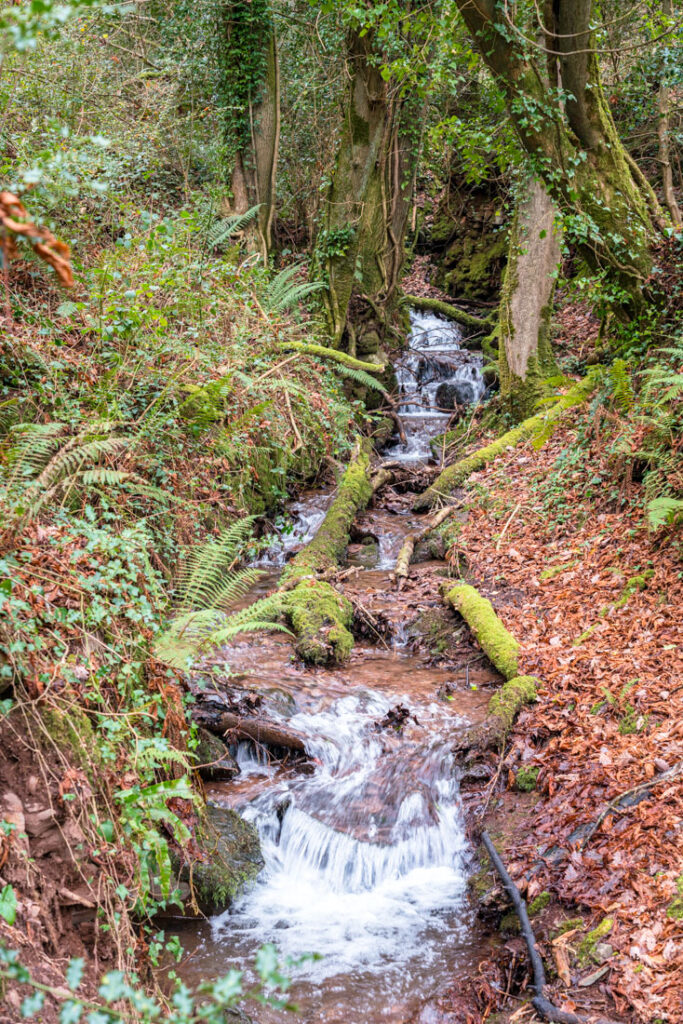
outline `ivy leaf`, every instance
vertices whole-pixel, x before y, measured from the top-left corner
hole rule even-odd
[[[0,893],[0,915],[10,926],[14,924],[16,919],[16,912],[17,904],[15,892],[11,885],[6,885]]]
[[[78,1024],[81,1019],[83,1008],[82,1004],[69,1000],[62,1005],[59,1015],[59,1024]]]
[[[76,991],[80,984],[83,976],[84,968],[84,958],[72,958],[66,972],[65,980],[67,985],[71,991]]]
[[[40,1012],[43,1006],[44,1000],[44,993],[40,991],[36,991],[31,996],[26,996],[22,1002],[20,1011],[23,1019],[29,1018]]]

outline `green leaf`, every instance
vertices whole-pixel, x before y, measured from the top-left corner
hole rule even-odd
[[[15,892],[11,885],[6,885],[0,893],[0,915],[10,926],[14,924],[16,919],[16,912],[17,904]]]
[[[67,985],[70,990],[75,992],[81,983],[84,971],[84,958],[72,958],[66,972],[65,980]]]
[[[43,1006],[44,1000],[44,993],[40,991],[36,991],[32,995],[26,996],[22,1002],[20,1011],[23,1018],[29,1018],[39,1013]]]
[[[59,1015],[59,1024],[79,1024],[83,1011],[83,1006],[75,1001],[69,1000],[62,1005]]]

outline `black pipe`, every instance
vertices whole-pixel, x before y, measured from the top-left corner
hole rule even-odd
[[[602,1018],[595,1020],[562,1010],[552,1004],[544,995],[546,980],[544,964],[536,946],[536,940],[528,916],[526,903],[506,869],[487,832],[483,831],[481,835],[482,842],[512,902],[520,923],[521,932],[526,944],[533,972],[533,987],[536,993],[531,1002],[537,1012],[547,1021],[557,1024],[616,1024],[616,1022]]]

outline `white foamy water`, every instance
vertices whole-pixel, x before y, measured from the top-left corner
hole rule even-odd
[[[316,763],[315,772],[274,783],[240,812],[259,827],[266,866],[254,888],[238,904],[212,922],[213,940],[224,948],[231,964],[235,957],[246,962],[262,942],[272,941],[284,956],[298,957],[311,952],[323,957],[300,968],[296,976],[318,986],[342,976],[372,976],[374,990],[401,986],[406,965],[427,967],[441,957],[441,935],[447,930],[450,939],[469,923],[466,901],[467,842],[464,834],[457,783],[447,738],[458,719],[436,703],[420,709],[420,726],[405,726],[405,736],[376,725],[397,702],[377,693],[359,690],[311,713],[296,713],[287,723],[308,737],[306,750]],[[246,744],[240,744],[236,757],[246,771],[270,771]]]
[[[482,399],[485,389],[482,373],[483,359],[462,349],[460,344],[463,334],[461,327],[434,314],[411,310],[411,331],[408,348],[395,364],[400,400],[398,411],[403,423],[406,435],[406,444],[397,444],[386,452],[387,457],[411,461],[422,461],[431,455],[429,440],[446,430],[455,399],[459,405],[473,405]]]

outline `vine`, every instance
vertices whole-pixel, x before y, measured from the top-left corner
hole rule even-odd
[[[216,90],[222,116],[227,157],[249,150],[253,128],[252,111],[259,99],[267,71],[267,44],[272,28],[272,19],[268,0],[216,0],[215,13],[216,20],[215,47]]]

